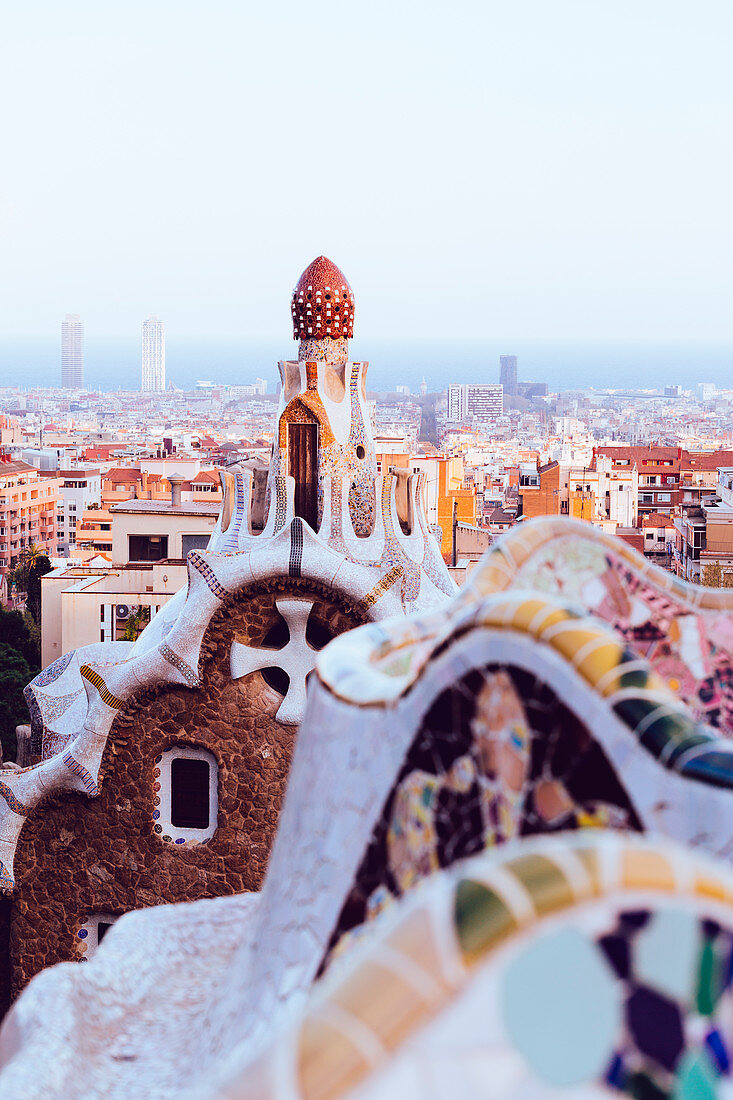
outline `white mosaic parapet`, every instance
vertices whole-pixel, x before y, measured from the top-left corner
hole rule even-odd
[[[167,1097],[310,1097],[313,1093],[295,1091],[295,1077],[279,1078],[282,1088],[263,1092],[263,1065],[290,1055],[279,1043],[359,966],[364,999],[351,1004],[356,1019],[380,1019],[380,944],[402,915],[444,888],[435,884],[468,874],[489,885],[510,887],[505,860],[549,859],[571,883],[570,893],[560,882],[559,896],[587,900],[611,883],[633,890],[652,890],[718,899],[710,884],[731,877],[690,852],[642,858],[634,854],[651,849],[628,839],[600,839],[597,828],[571,842],[562,836],[517,840],[439,876],[359,935],[364,951],[348,946],[314,992],[313,985],[370,844],[383,809],[404,781],[409,752],[418,734],[421,757],[438,756],[459,725],[432,727],[426,719],[445,691],[459,691],[461,681],[489,670],[519,669],[534,677],[542,706],[552,694],[586,730],[591,743],[600,746],[646,830],[727,857],[733,835],[733,751],[694,721],[672,692],[635,662],[634,699],[648,710],[635,726],[616,710],[629,665],[624,646],[614,631],[554,596],[525,590],[481,596],[475,590],[430,613],[369,624],[335,640],[319,655],[315,683],[295,749],[287,792],[264,886],[256,905],[241,897],[174,907],[120,918],[86,967],[67,964],[41,974],[20,998],[0,1036],[1,1094],[8,1100],[57,1100],[72,1095],[82,1062],[88,1095]],[[497,740],[499,750],[534,754],[534,740],[523,736],[515,711],[508,711],[509,727],[503,732],[496,697],[474,688],[476,737]],[[718,781],[704,783],[685,774],[687,748],[677,739],[674,752],[652,750],[644,737],[654,722],[673,719],[674,738],[689,737],[690,751],[711,753],[719,770]],[[233,578],[222,571],[239,556],[211,553],[190,564],[192,571],[220,585]],[[533,892],[512,887],[508,895],[528,930],[533,922]],[[430,829],[425,821],[401,850],[428,876],[421,846]],[[547,914],[547,875],[536,875],[537,917]],[[158,1002],[132,992],[157,988],[176,1012],[161,1013]],[[588,849],[599,847],[598,886],[588,882]],[[98,722],[114,702],[90,679],[100,698],[93,701]],[[435,908],[436,936],[456,910],[452,903]],[[325,1039],[309,1053],[328,1069],[330,1048]],[[366,1087],[383,1053],[377,1048],[360,1079]],[[453,956],[449,989],[463,982],[462,963]],[[414,935],[402,941],[421,951],[431,938]],[[59,765],[28,774],[28,788]],[[465,795],[472,788],[450,773]],[[273,540],[280,555],[286,531]],[[364,1029],[345,1028],[355,1042]],[[119,692],[124,681],[109,679]]]

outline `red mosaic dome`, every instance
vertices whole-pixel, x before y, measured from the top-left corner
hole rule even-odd
[[[353,324],[355,301],[353,293],[347,280],[339,268],[324,256],[319,256],[303,272],[292,294],[291,305],[294,339],[353,338]]]

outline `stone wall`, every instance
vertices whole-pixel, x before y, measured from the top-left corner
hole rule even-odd
[[[119,715],[110,735],[102,764],[100,797],[93,799],[67,793],[44,802],[25,825],[16,855],[17,889],[11,905],[10,958],[13,996],[41,969],[56,962],[84,957],[86,945],[77,933],[87,918],[96,913],[122,914],[130,909],[260,888],[278,817],[295,739],[295,727],[279,725],[273,718],[283,698],[256,672],[236,682],[231,679],[229,660],[232,639],[258,646],[280,620],[274,600],[284,594],[314,598],[311,618],[330,634],[340,633],[364,621],[357,611],[334,599],[333,593],[305,581],[285,578],[241,593],[214,616],[204,640],[201,664],[203,688],[163,687],[138,698]],[[210,749],[219,764],[219,811],[217,832],[203,845],[172,845],[154,831],[156,757],[176,744]]]

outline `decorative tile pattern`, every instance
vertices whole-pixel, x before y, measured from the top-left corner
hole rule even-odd
[[[187,683],[191,687],[196,687],[200,685],[200,680],[197,674],[167,643],[164,642],[159,645],[158,650],[163,657],[182,674]]]
[[[401,565],[395,565],[374,587],[360,602],[360,609],[365,610],[374,605],[403,575],[403,571]]]
[[[648,662],[671,689],[689,704],[696,718],[733,736],[733,603],[728,592],[690,586],[651,564],[619,539],[601,533],[588,524],[540,518],[507,533],[494,546],[471,581],[484,592],[522,587],[562,596],[613,626],[625,639],[631,651]]]
[[[75,775],[80,778],[87,792],[93,796],[99,793],[98,785],[89,771],[73,757],[71,753],[67,751],[62,759],[65,766]]]
[[[639,831],[642,825],[612,766],[593,736],[550,690],[530,673],[489,666],[468,674],[437,698],[423,720],[407,753],[331,937],[330,952],[338,948],[343,936],[367,922],[377,895],[383,908],[385,900],[398,898],[431,873],[460,859],[522,835],[597,827]]]
[[[582,618],[573,607],[559,600],[523,590],[504,592],[474,604],[468,614],[473,586],[466,587],[453,603],[462,632],[470,627],[519,632],[546,645],[572,664],[579,675],[602,697],[643,746],[664,768],[712,785],[733,789],[733,753],[711,728],[701,724],[653,670],[626,647],[622,638],[596,619]],[[371,655],[371,670],[400,681],[402,690],[418,677],[432,653],[433,630],[444,623],[428,617],[393,624],[389,641],[375,648]],[[367,702],[368,686],[360,701]],[[340,667],[348,673],[347,663]]]
[[[124,701],[115,696],[108,690],[105,682],[101,676],[88,665],[80,665],[80,674],[96,687],[103,702],[108,706],[117,710],[123,709],[124,705]]]
[[[650,1100],[722,1100],[730,1094],[731,933],[733,892],[729,872],[704,869],[673,848],[637,843],[604,835],[527,841],[510,855],[474,856],[451,873],[437,876],[320,987],[316,987],[299,1018],[256,1059],[228,1080],[227,1094],[242,1096],[257,1083],[265,1100],[335,1100],[357,1094],[367,1100],[390,1096],[420,1096],[427,1081],[430,1094],[551,1100],[566,1096],[626,1096]],[[690,918],[700,946],[687,993],[676,1000],[637,980],[636,961],[640,936],[668,912]],[[725,926],[708,918],[712,893],[731,915]],[[287,1086],[280,1085],[276,1074],[285,1057],[293,1071]],[[641,887],[646,895],[643,909],[632,905]]]
[[[303,521],[297,516],[292,522],[290,530],[291,540],[291,544],[289,564],[289,576],[297,578],[301,576],[302,559],[303,551]]]
[[[44,733],[44,727],[42,714],[35,693],[34,684],[33,682],[24,689],[24,697],[29,711],[31,722],[31,753],[39,756],[42,750]]]
[[[274,533],[277,533],[284,528],[287,511],[287,485],[285,477],[277,477],[275,480],[275,489],[276,493],[275,510]]]
[[[66,733],[57,733],[52,730],[46,729],[43,734],[42,747],[40,754],[43,760],[49,759],[62,751],[65,746],[69,743],[70,735]]]
[[[244,470],[235,467],[234,472],[235,491],[234,496],[233,511],[229,527],[222,542],[222,549],[237,551],[239,544],[239,536],[242,525],[247,516],[249,503],[245,489],[245,479]]]
[[[21,802],[16,796],[10,787],[6,784],[0,781],[0,797],[2,797],[13,812],[23,817],[27,817],[31,810]]]
[[[316,339],[300,340],[297,359],[301,362],[313,361],[318,362],[324,362],[332,366],[343,366],[348,360],[348,339],[326,337],[322,339]]]
[[[68,711],[69,707],[83,694],[81,689],[61,696],[54,696],[41,692],[36,692],[36,698],[42,712],[45,725],[50,726]]]
[[[74,650],[55,660],[37,675],[34,679],[35,686],[40,687],[44,687],[49,685],[59,678],[68,666],[74,655]]]
[[[203,578],[211,592],[220,600],[225,600],[230,594],[227,588],[221,584],[213,570],[209,565],[197,551],[190,551],[188,557],[188,561]]]

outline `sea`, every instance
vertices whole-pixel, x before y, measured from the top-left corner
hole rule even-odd
[[[442,340],[351,340],[350,359],[369,361],[368,390],[388,393],[403,384],[416,393],[424,377],[429,392],[444,389],[450,382],[498,382],[500,354],[518,355],[518,380],[547,382],[550,392],[591,389],[659,389],[671,384],[691,389],[697,382],[711,382],[719,388],[733,388],[733,344],[712,343],[603,340],[594,341],[505,339],[480,341]],[[223,384],[249,384],[258,376],[267,380],[270,393],[276,391],[278,359],[295,357],[295,342],[286,339],[270,342],[242,339],[167,338],[166,347],[167,378],[179,389],[192,389],[199,380]],[[47,387],[60,385],[60,351],[58,338],[0,339],[0,386]],[[111,338],[85,341],[85,382],[89,390],[137,390],[140,384],[140,341]]]

